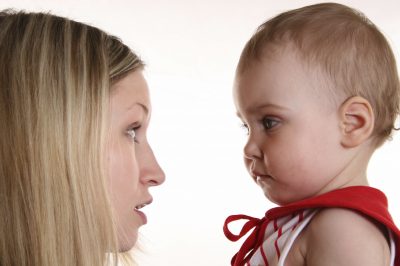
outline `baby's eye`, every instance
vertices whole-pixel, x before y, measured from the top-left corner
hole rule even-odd
[[[131,128],[127,130],[127,134],[131,140],[132,140],[136,143],[138,143],[137,137],[136,135],[136,131],[141,127],[134,127],[136,128]]]
[[[268,117],[264,117],[262,120],[263,127],[267,130],[269,130],[276,126],[276,125],[280,122],[275,119]]]
[[[249,135],[249,128],[247,124],[243,123],[239,126],[244,130],[245,130],[246,135]]]

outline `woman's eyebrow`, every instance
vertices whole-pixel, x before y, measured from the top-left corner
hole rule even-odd
[[[135,106],[137,105],[141,106],[144,110],[147,115],[149,112],[149,108],[145,105],[141,103],[137,102],[136,102],[134,103],[128,107],[127,107],[126,111],[127,109],[127,111],[131,109]]]

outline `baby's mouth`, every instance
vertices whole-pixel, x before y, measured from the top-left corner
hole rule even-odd
[[[259,183],[273,179],[273,177],[269,175],[257,175],[255,179],[257,184],[259,184]]]
[[[272,176],[268,174],[258,172],[254,171],[251,171],[250,173],[254,180],[258,183],[258,181],[269,179],[272,179]]]
[[[272,176],[268,175],[257,175],[256,178],[259,179],[272,178]]]

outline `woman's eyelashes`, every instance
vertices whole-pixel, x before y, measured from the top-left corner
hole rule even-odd
[[[127,130],[126,132],[128,136],[133,142],[138,143],[139,143],[137,137],[137,133],[141,126],[139,125],[135,126],[130,126]]]

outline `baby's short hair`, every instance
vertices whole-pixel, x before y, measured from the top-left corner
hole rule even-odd
[[[346,97],[357,96],[363,97],[369,101],[373,109],[375,117],[375,125],[373,134],[376,138],[377,146],[381,145],[391,134],[399,111],[400,89],[399,79],[394,55],[385,37],[367,17],[358,11],[343,5],[334,3],[325,3],[308,6],[282,13],[262,24],[247,43],[241,55],[237,69],[237,76],[246,71],[247,67],[256,60],[261,60],[266,53],[270,53],[281,47],[294,47],[300,56],[307,64],[319,67],[333,85],[336,94],[343,93]]]

